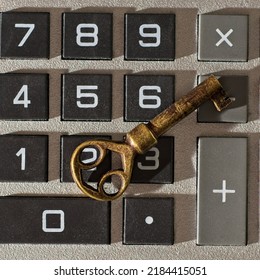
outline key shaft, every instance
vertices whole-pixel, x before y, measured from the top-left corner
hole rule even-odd
[[[212,100],[217,110],[220,111],[227,107],[232,101],[226,94],[218,80],[214,76],[210,76],[209,78],[200,84],[190,92],[181,98],[166,109],[154,118],[149,122],[149,126],[152,130],[154,134],[158,137],[163,134],[174,125],[191,113],[195,110],[201,105],[210,99]]]

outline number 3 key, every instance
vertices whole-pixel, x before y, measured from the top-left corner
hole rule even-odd
[[[104,201],[113,200],[121,196],[126,189],[130,182],[133,166],[133,162],[136,154],[143,154],[157,143],[157,138],[163,134],[173,126],[192,112],[205,102],[211,98],[217,110],[220,111],[227,107],[232,101],[226,94],[218,80],[213,76],[211,76],[186,95],[181,98],[151,120],[146,124],[144,123],[140,124],[126,134],[124,142],[115,142],[107,140],[92,140],[84,142],[77,147],[73,153],[71,160],[71,171],[73,179],[81,190],[88,196],[94,199]],[[84,182],[81,175],[82,171],[91,169],[99,165],[103,160],[108,150],[118,153],[121,157],[122,163],[122,169],[113,170],[109,171],[101,177],[96,189]],[[92,164],[84,164],[80,159],[82,151],[89,146],[98,148],[100,153],[99,158]],[[104,184],[109,177],[114,175],[118,176],[121,180],[121,185],[117,192],[113,193],[108,193],[104,188]]]

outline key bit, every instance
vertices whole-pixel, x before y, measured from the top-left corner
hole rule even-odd
[[[104,201],[114,200],[123,194],[130,182],[133,166],[134,158],[136,154],[142,154],[146,152],[152,147],[157,144],[157,138],[163,134],[174,125],[191,113],[210,98],[219,112],[227,107],[232,101],[227,95],[223,89],[217,78],[212,75],[196,87],[190,92],[178,100],[147,123],[142,123],[138,125],[125,135],[125,142],[117,142],[106,140],[92,140],[84,142],[78,146],[72,154],[71,163],[71,174],[78,187],[88,196],[94,199]],[[122,162],[122,169],[112,170],[103,175],[95,188],[83,181],[82,175],[82,171],[91,169],[99,165],[103,160],[108,150],[120,154]],[[84,149],[89,146],[98,148],[100,153],[98,159],[92,164],[85,164],[80,159],[81,154]],[[104,188],[104,184],[108,178],[115,175],[119,177],[121,181],[121,185],[116,193],[107,193]]]

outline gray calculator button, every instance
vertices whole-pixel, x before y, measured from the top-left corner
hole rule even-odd
[[[248,116],[248,105],[247,107],[248,99],[248,76],[222,76],[218,77],[220,82],[225,90],[229,96],[234,102],[226,109],[220,112],[216,110],[212,102],[207,102],[200,106],[198,110],[198,122],[219,122],[242,123],[246,123]],[[206,79],[209,76],[200,76],[198,81],[199,83]]]
[[[197,245],[246,245],[247,241],[247,148],[247,138],[219,138],[203,137],[198,139],[198,171],[197,194]]]
[[[248,61],[248,15],[200,15],[199,18],[199,36],[198,59],[206,61]]]

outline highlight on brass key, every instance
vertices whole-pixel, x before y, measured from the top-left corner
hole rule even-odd
[[[125,135],[124,142],[116,142],[108,140],[92,140],[84,142],[76,148],[72,155],[70,164],[72,177],[79,188],[88,196],[96,200],[107,201],[113,200],[119,197],[123,194],[130,182],[133,167],[134,159],[137,154],[144,154],[157,143],[157,138],[163,134],[173,126],[196,109],[210,98],[218,111],[225,109],[232,101],[227,95],[223,89],[217,78],[212,75],[196,87],[190,92],[178,100],[147,123],[141,123]],[[122,167],[119,169],[109,171],[103,175],[95,188],[83,180],[82,173],[83,170],[89,170],[98,166],[104,159],[109,150],[120,155],[121,159]],[[99,151],[99,156],[94,163],[88,164],[81,161],[81,154],[87,147],[96,147]],[[111,176],[115,176],[120,179],[120,186],[114,191],[106,190],[104,184]]]

